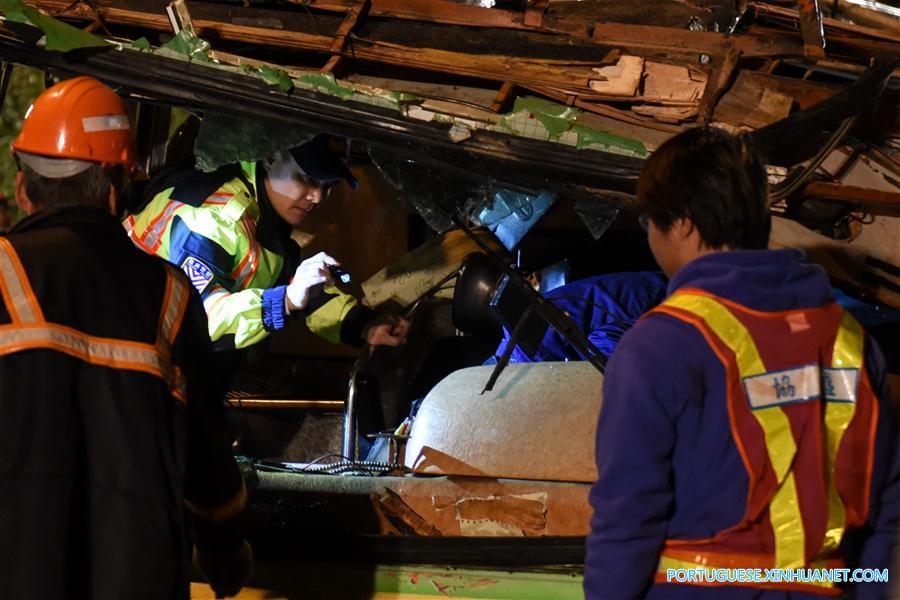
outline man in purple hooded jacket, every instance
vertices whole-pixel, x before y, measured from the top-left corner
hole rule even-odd
[[[888,598],[886,583],[828,584],[806,569],[847,568],[852,579],[857,568],[889,569],[900,512],[900,448],[897,425],[890,407],[882,354],[854,319],[832,301],[827,275],[794,250],[766,251],[769,229],[764,168],[745,140],[708,127],[683,132],[660,147],[647,162],[638,185],[638,197],[655,259],[670,278],[668,298],[625,334],[608,365],[596,445],[598,479],[589,496],[594,509],[588,541],[584,586],[587,599],[665,598],[788,599],[831,597],[850,586],[858,598]],[[773,581],[781,574],[794,574],[792,581]]]

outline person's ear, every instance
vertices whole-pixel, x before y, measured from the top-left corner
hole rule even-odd
[[[36,212],[36,208],[28,196],[25,185],[25,176],[23,171],[19,170],[16,174],[15,181],[15,194],[16,202],[21,211],[28,215],[30,215]]]
[[[672,223],[669,229],[672,237],[677,240],[683,240],[689,238],[695,230],[695,226],[692,220],[686,217],[682,217],[672,221]]]

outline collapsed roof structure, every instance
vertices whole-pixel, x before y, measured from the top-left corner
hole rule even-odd
[[[601,235],[619,208],[629,208],[643,159],[673,133],[698,124],[713,124],[735,131],[752,131],[770,166],[772,210],[776,215],[773,244],[806,247],[839,283],[900,308],[900,208],[896,61],[900,54],[900,30],[895,9],[876,3],[837,2],[828,8],[867,26],[824,16],[815,0],[796,7],[756,2],[654,0],[637,5],[601,0],[462,2],[447,0],[118,1],[106,0],[4,0],[0,58],[64,72],[93,74],[130,96],[212,113],[274,120],[365,141],[393,183],[406,189],[416,207],[437,230],[452,226],[430,194],[414,193],[409,169],[438,169],[442,179],[480,180],[529,191],[552,190],[577,199],[577,208],[594,235]],[[152,170],[161,159],[151,143],[146,148]],[[378,159],[378,147],[403,164]],[[462,209],[466,197],[449,201]]]
[[[815,0],[802,2],[800,7],[719,0],[645,0],[638,4],[604,0],[458,1],[443,0],[99,0],[0,0],[0,61],[37,66],[59,75],[90,74],[140,103],[137,128],[148,172],[165,165],[170,118],[144,107],[177,106],[204,114],[204,124],[216,123],[209,147],[197,146],[199,166],[210,169],[233,160],[259,158],[293,129],[335,134],[365,143],[370,159],[436,231],[444,232],[477,211],[472,208],[502,189],[567,196],[593,235],[600,238],[618,213],[630,209],[642,161],[672,134],[703,123],[751,133],[769,161],[774,245],[805,247],[841,285],[900,309],[900,130],[897,111],[900,29],[888,6],[880,13],[844,0],[829,5],[858,24],[823,16]],[[514,365],[499,377],[497,388],[472,406],[491,368],[461,371],[437,386],[407,449],[408,464],[386,477],[333,477],[367,470],[361,462],[306,463],[300,468],[256,462],[250,470],[255,530],[277,532],[269,541],[278,557],[304,550],[296,540],[317,539],[306,550],[318,556],[364,547],[348,531],[377,539],[379,560],[386,552],[401,561],[465,564],[578,564],[582,559],[588,511],[587,490],[593,479],[592,426],[599,407],[599,373],[586,364]],[[400,581],[412,591],[427,580],[440,590],[507,585],[497,573],[378,569],[374,586]],[[497,597],[552,597],[544,584],[571,598],[581,586],[565,571],[547,573]],[[274,123],[258,144],[247,144],[242,122],[252,119]],[[538,425],[547,436],[538,449],[522,452],[521,443]],[[345,564],[333,579],[351,579]],[[447,434],[449,422],[467,435]],[[442,423],[432,433],[427,420]],[[5,67],[0,90],[9,82]]]

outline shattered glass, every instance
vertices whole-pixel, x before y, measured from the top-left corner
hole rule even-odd
[[[440,235],[458,226],[452,216],[454,215],[464,222],[487,206],[490,206],[496,191],[488,181],[472,181],[435,168],[398,157],[380,148],[370,146],[368,152],[373,163],[389,183],[401,193],[401,197],[425,220],[427,224]]]
[[[594,239],[600,239],[614,221],[619,212],[619,208],[596,200],[579,200],[575,206],[575,210],[582,220],[590,232]]]
[[[479,223],[492,231],[508,250],[513,250],[527,233],[540,219],[555,202],[556,196],[554,192],[543,192],[536,196],[501,188],[494,196],[492,205],[483,207],[476,215],[476,219]]]
[[[194,152],[197,162],[197,168],[205,172],[210,172],[222,166],[242,161],[258,161],[280,150],[298,146],[313,138],[317,133],[285,125],[284,123],[236,117],[206,112],[203,118],[194,147]]]

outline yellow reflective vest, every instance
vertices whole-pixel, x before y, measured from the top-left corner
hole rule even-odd
[[[145,251],[159,256],[183,269],[200,293],[208,316],[210,337],[221,346],[240,348],[251,346],[285,325],[286,316],[284,291],[296,264],[286,264],[285,248],[280,252],[261,243],[259,232],[265,192],[260,183],[255,163],[243,162],[210,174],[186,172],[185,177],[155,194],[147,205],[126,220],[125,224],[134,243]],[[307,326],[315,333],[332,342],[358,343],[361,328],[371,315],[371,310],[358,304],[354,297],[328,285],[312,298],[304,314]],[[205,182],[208,187],[208,194],[203,189]]]

